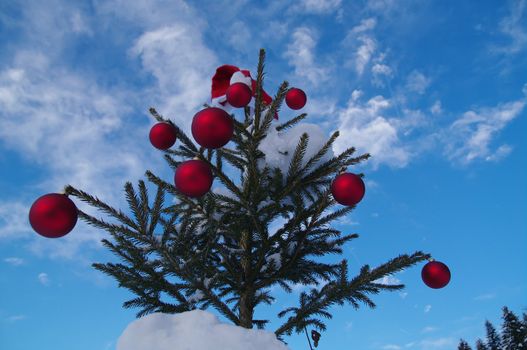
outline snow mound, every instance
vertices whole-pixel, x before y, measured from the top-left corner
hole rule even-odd
[[[221,323],[215,315],[202,310],[195,310],[178,314],[168,314],[156,313],[145,316],[130,323],[120,337],[117,344],[117,350],[207,350],[211,349],[218,350],[289,350],[286,346],[275,337],[274,333],[262,330],[252,329],[247,329],[233,325]]]

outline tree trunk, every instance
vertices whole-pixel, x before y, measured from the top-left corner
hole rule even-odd
[[[252,321],[253,319],[253,313],[254,309],[252,304],[253,294],[253,290],[244,291],[240,297],[239,304],[239,312],[240,326],[245,328],[252,329],[253,325]]]
[[[239,305],[239,312],[240,326],[250,329],[252,328],[253,313],[254,309],[253,300],[254,293],[251,275],[251,241],[249,231],[243,231],[241,236],[240,245],[244,252],[241,261],[243,281],[243,288],[240,294]]]

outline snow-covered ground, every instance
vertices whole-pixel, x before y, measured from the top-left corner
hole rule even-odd
[[[229,324],[221,323],[215,315],[202,310],[194,310],[178,314],[166,314],[156,313],[145,316],[130,323],[120,337],[117,344],[117,350],[243,350],[289,350],[286,346],[275,337],[274,333],[262,330],[244,328]]]

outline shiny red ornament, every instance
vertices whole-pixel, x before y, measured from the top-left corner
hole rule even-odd
[[[213,177],[211,170],[208,164],[201,160],[190,160],[180,164],[176,169],[174,181],[177,189],[182,193],[190,197],[201,197],[209,191],[212,185]]]
[[[192,134],[197,143],[203,147],[213,149],[222,147],[229,142],[232,137],[234,130],[234,126],[232,118],[229,114],[222,109],[214,107],[210,107],[202,110],[195,115],[192,122],[191,129]]]
[[[226,92],[226,98],[228,103],[234,107],[238,108],[247,106],[251,100],[252,96],[252,92],[248,85],[243,83],[239,82],[230,85]]]
[[[449,269],[444,263],[437,261],[429,261],[423,268],[421,274],[423,281],[428,287],[436,289],[442,288],[446,286],[449,282],[451,278],[451,274]]]
[[[334,198],[337,202],[343,205],[351,206],[356,204],[361,201],[365,193],[365,186],[360,176],[350,173],[342,173],[335,178],[331,185],[331,191]]]
[[[300,109],[304,107],[307,101],[307,97],[303,90],[296,88],[292,88],[287,92],[286,97],[286,103],[288,107],[294,110],[296,110]]]
[[[176,141],[176,129],[170,124],[165,122],[161,122],[154,125],[151,129],[149,134],[149,138],[152,145],[158,149],[165,150],[173,146]]]
[[[78,217],[78,211],[73,201],[63,194],[51,193],[39,197],[32,205],[29,212],[29,221],[34,231],[43,236],[49,238],[59,238],[69,233],[75,227]]]

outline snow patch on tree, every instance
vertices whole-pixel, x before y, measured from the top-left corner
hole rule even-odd
[[[266,137],[260,144],[259,148],[265,155],[265,161],[259,161],[258,166],[261,172],[266,165],[272,168],[279,168],[285,176],[288,171],[290,163],[302,134],[306,132],[309,136],[309,140],[301,166],[305,166],[309,159],[317,153],[324,145],[329,138],[325,133],[318,125],[309,123],[299,123],[287,130],[279,132],[273,127],[270,128]],[[333,150],[330,148],[327,152],[318,162],[313,165],[312,169],[329,160],[334,156]]]
[[[218,349],[241,350],[285,350],[289,349],[277,339],[274,333],[255,329],[247,329],[232,325],[221,323],[215,315],[202,310],[194,310],[173,315],[158,313],[148,315],[136,320],[129,324],[118,340],[117,350],[203,350]]]

